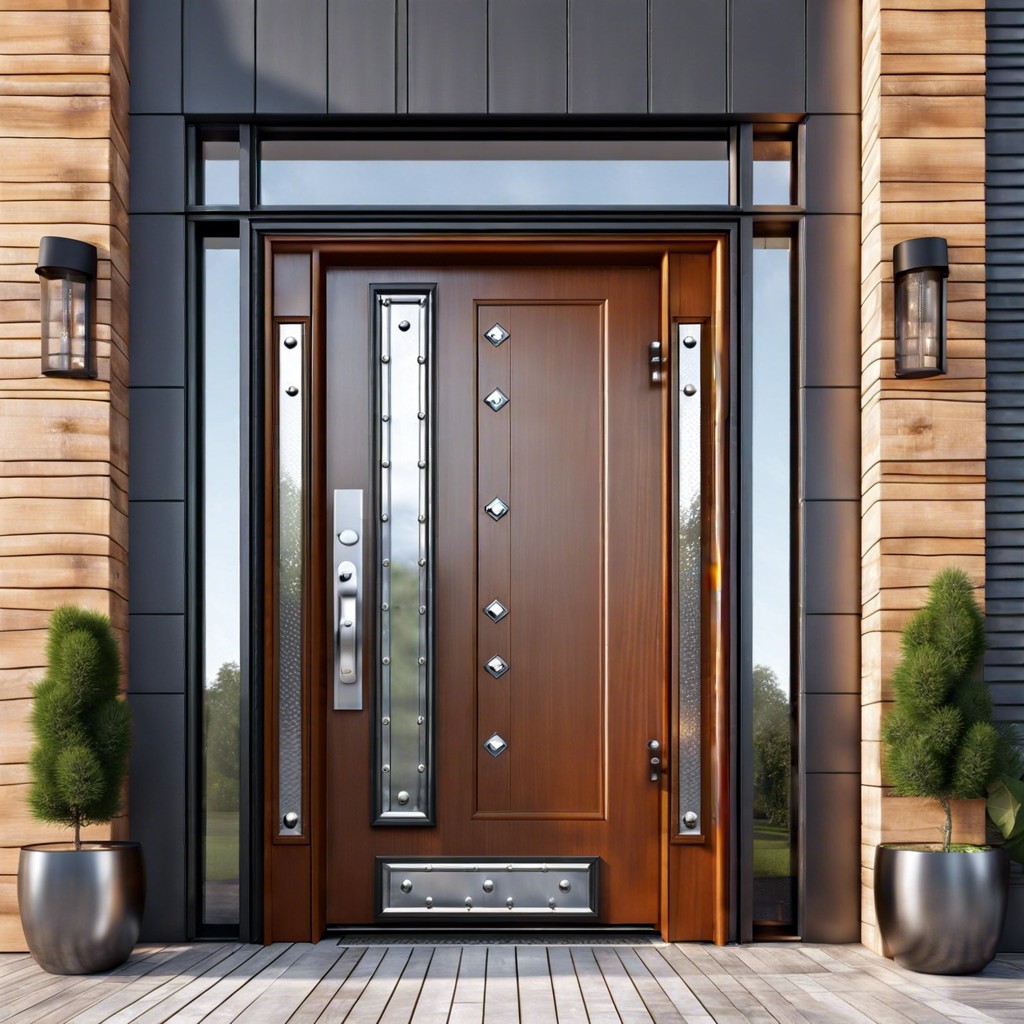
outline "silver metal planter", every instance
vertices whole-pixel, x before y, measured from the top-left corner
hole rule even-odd
[[[888,952],[900,966],[913,971],[932,974],[969,974],[983,969],[993,958],[1006,913],[1009,876],[1009,858],[1001,847],[971,853],[879,846],[875,858],[875,906],[881,934]]]
[[[92,842],[76,852],[68,843],[40,844],[21,848],[18,875],[18,895],[21,920],[31,954],[43,969],[54,974],[82,974],[108,971],[128,960],[140,932],[145,896],[145,868],[140,844],[133,842]]]

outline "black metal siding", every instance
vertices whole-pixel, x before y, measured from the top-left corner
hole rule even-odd
[[[984,672],[995,702],[997,719],[1024,727],[1024,457],[1024,234],[1021,229],[1024,218],[1024,2],[1020,0],[989,0],[987,7],[986,138],[986,330],[987,418],[986,507],[986,599],[988,643]],[[1001,946],[1006,949],[1024,949],[1024,874],[1016,864],[1012,875],[1011,900]]]

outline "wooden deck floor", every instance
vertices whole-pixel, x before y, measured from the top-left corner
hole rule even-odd
[[[1001,956],[981,976],[942,978],[911,974],[857,946],[769,944],[722,948],[690,944],[564,946],[532,944],[346,946],[327,939],[319,944],[280,944],[267,947],[233,944],[202,944],[139,948],[125,967],[106,975],[74,978],[45,975],[27,955],[0,955],[0,1021],[91,1024],[141,1022],[331,1022],[399,1024],[495,1024],[691,1022],[734,1024],[887,1024],[959,1022],[1024,1022],[1024,955]]]

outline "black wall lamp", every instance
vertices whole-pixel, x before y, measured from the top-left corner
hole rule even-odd
[[[946,374],[947,370],[946,343],[946,280],[949,274],[947,239],[936,237],[921,237],[898,243],[893,250],[895,289],[895,372],[897,377],[920,378]]]
[[[40,278],[41,290],[42,374],[51,376],[93,378],[97,377],[93,319],[94,291],[97,266],[97,248],[79,240],[46,235],[40,240],[39,263],[35,270]]]

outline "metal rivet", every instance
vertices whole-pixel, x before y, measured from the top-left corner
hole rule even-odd
[[[405,878],[401,883],[400,888],[403,893],[408,893],[412,891],[413,886],[411,880]]]
[[[381,770],[385,774],[391,773],[390,772],[390,766],[389,764],[384,764],[386,765],[383,765]]]
[[[389,559],[384,559],[381,564],[385,567],[389,567],[391,563]]]
[[[419,420],[425,420],[426,416],[426,413],[421,411],[417,415]]]
[[[554,897],[550,897],[547,902],[549,907],[553,910],[556,906],[556,901]]]
[[[385,354],[381,356],[381,362],[385,364],[389,363],[390,361],[390,356]]]
[[[513,897],[508,897],[506,900],[506,904],[507,908],[512,909],[514,906],[514,901]]]
[[[410,794],[406,791],[403,790],[398,793],[397,798],[398,803],[403,805],[408,803],[410,799]]]
[[[380,521],[385,524],[389,519],[387,512],[382,512],[380,515]]]
[[[422,666],[426,664],[426,658],[421,656],[418,660],[418,664]]]
[[[692,811],[687,811],[683,817],[683,823],[688,828],[695,828],[698,820],[698,817],[696,813]]]
[[[388,611],[389,609],[389,603],[385,602],[383,602],[380,608],[384,611]]]
[[[299,817],[297,813],[293,811],[283,814],[282,822],[285,828],[290,829],[295,829],[297,826],[299,821]]]
[[[418,517],[418,521],[421,523],[425,523],[426,521],[426,515],[422,514],[421,513]]]
[[[422,469],[426,468],[426,463],[424,460],[420,460],[419,462],[418,460],[418,467]]]
[[[417,717],[417,724],[421,725],[425,722],[425,717],[421,715],[420,715],[418,716]]]
[[[467,897],[465,900],[465,905],[468,909],[472,909],[473,901],[471,897]]]
[[[482,889],[485,893],[489,893],[493,892],[494,888],[494,884],[492,880],[486,879],[482,884]]]
[[[411,326],[410,322],[407,320],[402,320],[398,325],[399,330],[404,332],[409,330]]]
[[[419,614],[424,615],[426,614],[427,610],[426,606],[421,605],[419,608]]]
[[[293,336],[290,336],[284,339],[284,346],[289,349],[294,349],[298,343],[297,339]]]
[[[386,469],[390,468],[391,464],[389,460],[382,460],[381,464],[382,468]]]
[[[485,506],[485,510],[490,517],[496,521],[500,520],[509,510],[509,505],[499,497],[495,497]]]
[[[390,421],[390,416],[387,414],[383,414],[381,418],[384,423],[385,421],[385,423]]]
[[[286,388],[286,394],[290,397],[294,397],[299,394],[299,390],[296,386],[292,385]]]
[[[499,678],[509,670],[509,665],[501,656],[495,655],[484,666],[487,672],[496,679]]]
[[[382,660],[382,664],[386,666],[391,664],[390,663],[391,659],[388,657],[383,657]]]
[[[496,347],[506,340],[510,335],[499,323],[495,323],[484,335],[490,341],[492,345]]]
[[[432,909],[433,901],[432,897],[427,897],[425,901],[425,906],[426,904],[427,909]]]
[[[424,567],[427,563],[425,558],[422,558],[418,560],[418,564],[420,567]]]
[[[359,535],[355,530],[349,529],[341,531],[338,535],[338,539],[340,543],[346,546],[351,546],[357,543],[359,539]]]
[[[683,340],[684,347],[691,349],[695,347],[697,343],[697,339],[691,335],[687,335]]]
[[[418,765],[417,766],[417,771],[422,774],[425,773],[425,766],[424,764],[420,764]]]
[[[381,298],[381,304],[386,307],[391,305],[391,299],[387,297]]]
[[[426,363],[426,357],[422,355],[421,355],[417,357],[417,362],[422,365]]]
[[[564,879],[559,882],[559,890],[564,893],[567,893],[571,891],[571,885],[570,880]]]
[[[683,392],[687,397],[691,397],[696,394],[696,387],[692,384],[688,384],[683,387]]]
[[[382,725],[386,726],[390,725],[391,721],[390,716],[384,716],[382,719]]]

